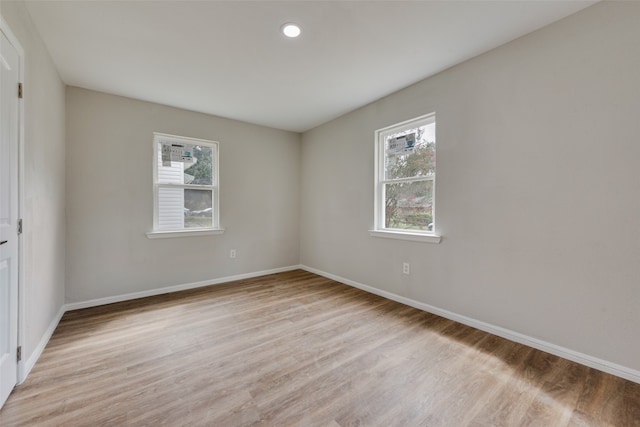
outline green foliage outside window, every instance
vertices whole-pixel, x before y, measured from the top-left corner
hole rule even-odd
[[[431,229],[433,221],[433,179],[415,180],[410,182],[390,183],[385,184],[385,227],[389,228],[427,230]],[[398,155],[388,152],[385,160],[385,170],[387,179],[413,178],[428,177],[435,175],[436,162],[435,157],[435,142],[424,140],[424,126],[417,129],[413,129],[388,137],[391,139],[412,132],[416,132],[416,144],[411,152]]]

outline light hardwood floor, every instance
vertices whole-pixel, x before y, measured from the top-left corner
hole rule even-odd
[[[66,313],[27,381],[15,389],[0,413],[0,426],[239,426],[248,425],[283,426],[583,426],[640,426],[640,385],[571,362],[422,311],[393,302],[304,271],[296,271]]]

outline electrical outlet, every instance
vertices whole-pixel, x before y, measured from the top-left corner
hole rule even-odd
[[[230,258],[236,258],[236,251],[235,249],[231,249],[229,255]]]
[[[410,264],[408,262],[404,262],[402,268],[402,270],[403,274],[408,275],[410,274]]]

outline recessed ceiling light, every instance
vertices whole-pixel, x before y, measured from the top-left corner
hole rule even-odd
[[[291,23],[285,23],[281,28],[282,31],[285,36],[290,38],[294,38],[299,36],[301,32],[301,30],[299,26],[295,24]]]

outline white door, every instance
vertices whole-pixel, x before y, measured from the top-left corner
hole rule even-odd
[[[18,99],[19,57],[17,51],[9,42],[4,33],[0,33],[2,37],[0,49],[0,71],[1,75],[0,98],[0,243],[0,408],[17,382],[17,337],[18,295],[18,187],[18,125],[19,115]]]

